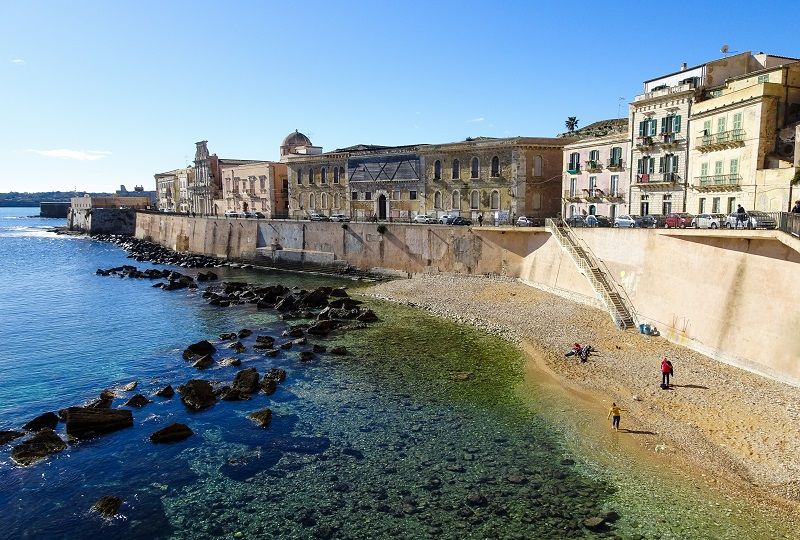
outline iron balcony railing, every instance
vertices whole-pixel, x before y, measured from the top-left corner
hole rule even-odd
[[[768,212],[767,214],[775,220],[777,229],[782,231],[795,237],[800,239],[800,213],[784,212]]]
[[[623,170],[624,168],[624,161],[621,159],[609,159],[607,162],[607,168],[610,170]]]
[[[695,178],[695,186],[703,188],[715,187],[738,186],[741,180],[741,176],[738,174],[716,174],[712,175],[708,175]]]
[[[743,144],[745,134],[743,129],[738,128],[727,131],[716,133],[702,135],[696,138],[696,149],[701,150],[711,150],[724,148],[730,146],[735,146]]]
[[[567,172],[570,174],[578,174],[581,172],[581,168],[579,163],[570,163],[567,168]]]
[[[602,165],[600,161],[598,160],[587,160],[586,163],[586,170],[589,172],[598,172],[602,170]]]

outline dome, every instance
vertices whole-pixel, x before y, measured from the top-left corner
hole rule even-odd
[[[309,138],[305,135],[296,130],[292,133],[291,133],[284,138],[282,145],[284,147],[311,146],[313,146]]]

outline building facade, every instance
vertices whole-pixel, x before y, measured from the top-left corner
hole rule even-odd
[[[800,157],[798,150],[798,130],[800,126],[800,63],[789,61],[785,64],[728,79],[723,85],[707,89],[703,96],[692,108],[690,134],[690,183],[688,211],[692,213],[732,213],[740,203],[747,210],[777,211],[788,210],[790,206],[790,187],[798,168]]]
[[[240,163],[235,160],[228,160],[220,159],[220,166],[222,181],[222,207],[224,211],[260,212],[269,218],[280,217],[285,213],[285,205],[278,193],[283,189],[287,174],[286,164],[266,161],[257,161]]]
[[[563,216],[584,215],[604,215],[613,220],[616,216],[628,214],[627,193],[628,188],[630,143],[627,120],[625,119],[616,124],[616,131],[600,137],[589,137],[564,146],[563,161],[564,178],[562,187],[564,204],[562,210]]]
[[[157,202],[157,206],[159,210],[167,212],[178,212],[185,213],[189,210],[188,190],[193,181],[194,171],[193,167],[187,167],[154,175],[156,186]]]
[[[189,187],[189,210],[200,215],[220,215],[219,202],[222,190],[221,175],[218,157],[214,154],[210,154],[207,145],[208,141],[197,141],[194,162],[194,169],[195,173],[193,185]]]

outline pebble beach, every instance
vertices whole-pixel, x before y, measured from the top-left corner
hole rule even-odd
[[[510,279],[444,275],[424,275],[382,283],[367,289],[364,294],[417,307],[459,323],[471,325],[518,344],[535,368],[551,374],[565,388],[591,395],[598,401],[597,429],[608,429],[605,414],[612,399],[625,409],[623,424],[643,453],[667,459],[719,488],[779,508],[800,511],[800,457],[795,450],[800,446],[800,389],[714,360],[659,337],[644,336],[632,330],[621,332],[615,327],[606,312],[573,302]],[[598,350],[585,364],[563,355],[575,342],[588,343]],[[668,357],[676,368],[671,390],[661,390],[659,367],[662,356]]]

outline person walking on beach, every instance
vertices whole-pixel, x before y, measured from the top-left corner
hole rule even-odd
[[[673,373],[673,367],[671,362],[665,357],[662,359],[661,366],[662,379],[661,388],[665,389],[669,388],[670,382],[670,377]]]
[[[614,402],[613,402],[608,414],[607,419],[611,418],[612,424],[612,429],[618,432],[620,423],[622,409]]]

